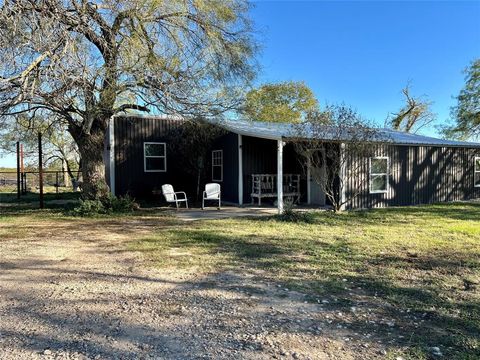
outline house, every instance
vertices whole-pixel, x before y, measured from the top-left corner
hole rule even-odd
[[[388,143],[375,144],[375,155],[368,159],[355,159],[364,163],[363,182],[357,176],[349,176],[348,163],[341,175],[345,185],[341,195],[348,199],[351,192],[359,194],[346,202],[345,209],[355,209],[379,207],[412,205],[480,198],[480,143],[451,141],[384,129],[382,133],[390,139]],[[284,196],[293,198],[301,203],[322,206],[329,203],[319,184],[312,180],[311,171],[319,171],[303,166],[292,142],[292,129],[290,124],[264,123],[232,120],[208,121],[226,131],[214,144],[208,160],[209,175],[206,181],[220,183],[222,187],[222,200],[239,205],[245,204],[270,202],[282,209]],[[185,123],[183,119],[171,117],[130,115],[111,118],[105,155],[107,180],[113,193],[119,195],[130,193],[137,197],[149,197],[158,192],[163,183],[172,183],[176,189],[185,190],[192,196],[194,189],[192,178],[171,148],[172,134]],[[372,178],[381,179],[380,185],[372,185]]]

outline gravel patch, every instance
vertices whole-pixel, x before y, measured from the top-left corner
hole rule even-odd
[[[237,272],[223,272],[203,274],[180,270],[160,271],[147,266],[142,254],[126,251],[125,243],[135,235],[148,234],[158,225],[156,220],[145,221],[134,219],[121,222],[109,221],[95,223],[43,221],[31,224],[0,224],[0,228],[14,226],[22,228],[26,236],[0,239],[0,359],[242,359],[348,359],[381,358],[386,354],[384,345],[368,341],[366,335],[357,333],[348,326],[352,319],[360,319],[362,312],[355,308],[345,315],[331,308],[327,299],[315,299],[268,281],[261,273],[242,269]]]

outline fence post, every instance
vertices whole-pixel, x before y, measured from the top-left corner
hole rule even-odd
[[[59,174],[57,170],[56,175],[56,184],[55,182],[56,190],[56,196],[58,199],[59,195],[58,197],[59,191]]]
[[[39,162],[39,181],[40,201],[40,209],[43,209],[44,207],[43,185],[43,166],[42,145],[42,135],[39,131],[38,134],[38,142]]]
[[[20,174],[20,143],[18,140],[16,143],[17,161],[17,199],[20,199],[20,189],[21,183]]]
[[[24,196],[27,192],[27,174],[24,172],[22,175],[23,178],[22,183],[23,186],[22,193]]]

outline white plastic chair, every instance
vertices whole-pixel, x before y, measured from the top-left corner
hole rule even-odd
[[[168,203],[173,203],[173,201],[176,205],[177,211],[179,208],[179,203],[184,202],[185,202],[186,207],[188,210],[188,202],[187,198],[186,193],[182,191],[180,192],[175,192],[173,186],[169,184],[166,184],[162,185],[162,193]],[[177,196],[182,194],[182,197]]]
[[[216,183],[210,183],[206,184],[204,192],[203,190],[202,203],[202,209],[206,208],[205,207],[205,200],[211,200],[218,201],[218,210],[220,210],[221,206],[221,188],[220,184]]]

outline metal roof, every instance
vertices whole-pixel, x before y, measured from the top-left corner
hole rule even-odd
[[[207,119],[209,123],[217,125],[229,131],[242,135],[255,137],[274,140],[287,140],[295,137],[295,128],[293,124],[279,123],[274,123],[238,120],[230,120],[224,119],[220,120],[214,119]],[[379,134],[381,139],[388,142],[399,145],[407,145],[418,146],[423,145],[443,147],[459,147],[480,148],[480,143],[459,141],[448,140],[397,131],[389,129],[379,129]],[[305,138],[314,138],[313,134],[306,131]],[[326,140],[328,140],[328,131],[326,131]],[[341,140],[349,141],[347,139],[336,139]]]

